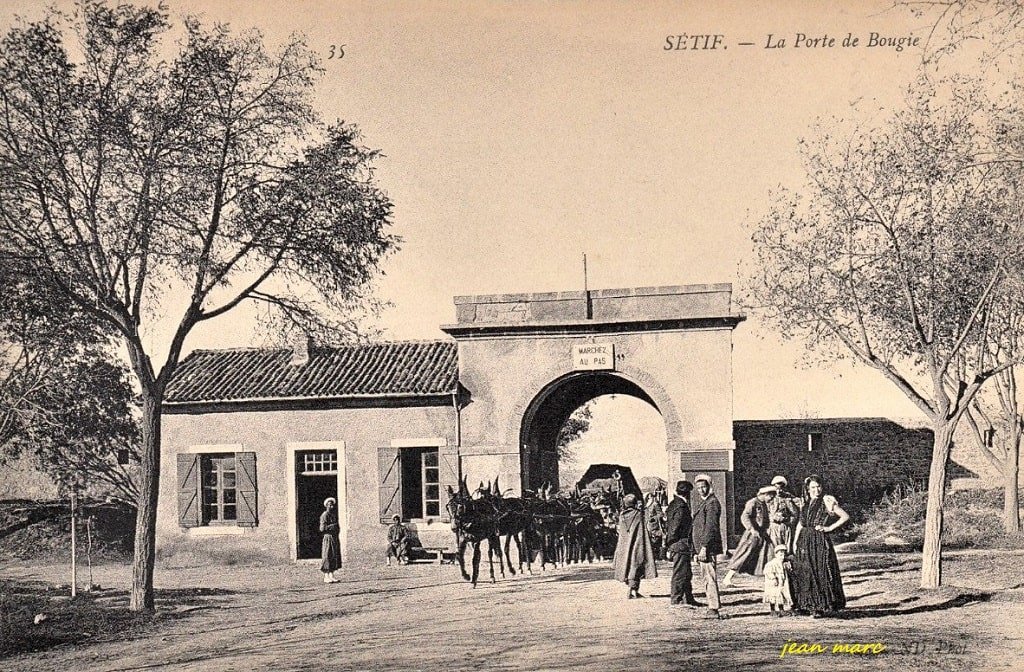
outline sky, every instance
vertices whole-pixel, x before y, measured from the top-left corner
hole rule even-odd
[[[402,3],[167,1],[173,15],[199,12],[207,20],[260,29],[272,45],[299,31],[324,58],[326,72],[317,90],[317,105],[324,118],[358,123],[366,145],[382,150],[377,177],[394,203],[394,231],[404,239],[401,251],[387,261],[376,295],[392,304],[379,319],[388,339],[442,339],[439,325],[453,322],[455,295],[583,289],[582,256],[586,252],[591,289],[737,281],[751,251],[747,229],[768,208],[773,188],[801,185],[804,176],[796,144],[818,118],[876,115],[899,103],[921,57],[920,48],[867,47],[871,31],[887,37],[928,37],[929,21],[891,8],[891,0],[833,3],[781,0],[758,2],[406,2]],[[734,331],[734,414],[737,419],[851,416],[913,417],[918,410],[877,374],[845,363],[809,368],[801,365],[802,345],[783,342],[752,315]],[[264,340],[250,312],[243,311],[194,332],[185,349],[245,346]],[[0,17],[7,24],[15,14],[39,15],[48,2],[6,3]],[[681,35],[720,35],[715,49],[675,49]],[[794,45],[798,35],[836,39],[833,47]],[[857,47],[841,46],[848,34],[861,40]],[[344,58],[329,59],[330,51],[344,46]]]

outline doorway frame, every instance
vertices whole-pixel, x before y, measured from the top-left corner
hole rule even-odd
[[[346,499],[347,487],[346,478],[345,441],[318,441],[314,442],[292,442],[285,444],[286,467],[289,556],[292,562],[319,563],[319,559],[298,560],[297,556],[298,546],[297,522],[296,461],[297,453],[301,451],[316,451],[335,450],[337,458],[337,507],[339,523],[339,539],[342,561],[347,560],[347,534],[349,527],[349,512]]]

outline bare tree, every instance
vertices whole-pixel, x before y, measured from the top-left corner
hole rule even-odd
[[[969,44],[985,43],[981,63],[990,62],[1019,47],[1024,37],[1024,5],[1018,0],[895,0],[894,7],[909,11],[915,16],[928,22],[929,32],[921,54],[925,63],[936,63],[952,53],[963,49]]]
[[[779,191],[769,212],[756,224],[753,237],[757,257],[746,283],[748,307],[763,312],[785,337],[804,340],[812,351],[828,359],[850,357],[878,371],[912,401],[930,421],[934,432],[921,580],[924,589],[941,586],[941,545],[946,468],[956,427],[986,380],[1012,367],[1014,360],[994,359],[989,349],[975,346],[985,338],[985,316],[1020,268],[1018,264],[1022,251],[1020,163],[994,158],[998,110],[964,82],[953,82],[942,92],[920,83],[908,108],[874,130],[837,133],[836,126],[819,128],[812,139],[801,143],[809,183],[799,192]]]
[[[325,128],[311,105],[312,93],[321,71],[316,57],[296,35],[275,52],[268,51],[259,32],[232,33],[226,26],[207,27],[189,18],[169,60],[159,41],[171,25],[165,10],[86,1],[69,17],[53,11],[43,20],[14,26],[0,42],[0,258],[28,261],[33,271],[24,281],[50,283],[98,323],[119,334],[142,395],[139,500],[130,609],[152,610],[162,402],[190,332],[198,325],[230,312],[243,301],[256,301],[292,321],[338,338],[354,330],[354,311],[365,305],[380,262],[399,242],[388,232],[392,204],[375,184],[371,166],[378,154],[361,146],[356,128],[340,122]],[[159,320],[172,325],[164,351],[151,343]]]
[[[1024,436],[1024,406],[1018,386],[1017,375],[1018,366],[1012,366],[996,374],[968,407],[966,416],[975,444],[988,461],[1003,476],[1004,496],[1003,524],[1007,534],[1019,534],[1021,530],[1019,511],[1019,482],[1021,441]],[[990,358],[994,360],[1020,361],[1023,357],[1024,305],[1020,300],[1019,288],[1010,295],[994,302],[986,321],[987,340],[978,346],[990,349]]]

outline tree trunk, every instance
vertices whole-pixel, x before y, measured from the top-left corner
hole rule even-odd
[[[951,450],[955,424],[948,420],[936,422],[934,429],[932,457],[929,474],[925,528],[920,587],[926,589],[933,589],[941,586],[941,558],[944,498],[946,473],[946,468]]]
[[[1020,431],[1016,430],[1009,439],[1007,447],[1007,453],[1003,471],[1004,475],[1004,529],[1007,534],[1019,534],[1021,530],[1019,514],[1019,471]]]
[[[160,451],[161,395],[148,390],[143,390],[141,458],[134,551],[132,585],[130,599],[130,611],[152,611],[154,607],[154,596],[153,583],[155,559],[155,541],[160,472]]]

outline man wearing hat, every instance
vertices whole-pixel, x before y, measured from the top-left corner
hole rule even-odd
[[[691,537],[700,576],[704,584],[707,598],[708,614],[710,618],[719,618],[720,602],[716,570],[716,556],[723,552],[720,524],[721,506],[712,489],[711,478],[705,474],[699,474],[694,480],[697,495],[693,509],[693,519]]]
[[[692,515],[689,500],[693,485],[687,481],[681,480],[676,483],[674,500],[666,508],[666,547],[673,561],[671,588],[670,605],[699,606],[692,594],[692,574],[691,557],[694,552],[691,541],[692,523]]]
[[[756,496],[747,501],[741,515],[741,522],[745,530],[737,546],[723,582],[723,586],[733,586],[732,577],[737,573],[759,576],[763,575],[764,565],[771,559],[773,548],[768,536],[769,518],[768,502],[776,497],[777,489],[773,486],[769,485],[760,488]]]
[[[409,560],[408,555],[408,532],[405,526],[401,522],[401,517],[397,514],[393,516],[391,526],[389,526],[387,535],[388,545],[386,552],[386,561],[388,566],[390,566],[392,557],[396,558],[399,565],[408,564]]]
[[[776,489],[776,497],[768,502],[770,524],[769,525],[769,538],[775,547],[781,546],[791,553],[794,533],[799,514],[795,497],[786,490],[788,483],[785,477],[778,475],[772,479],[771,483]]]

